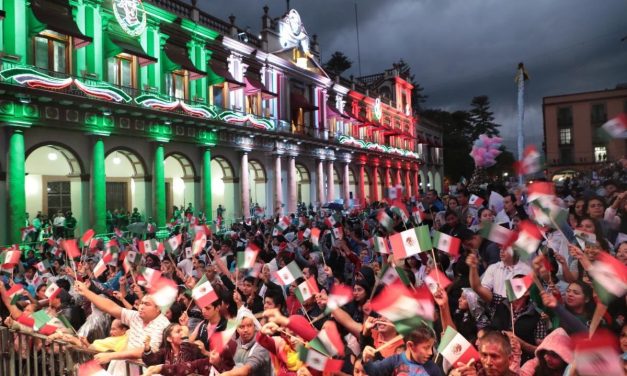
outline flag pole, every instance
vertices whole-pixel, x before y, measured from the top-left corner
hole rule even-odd
[[[513,305],[511,301],[510,303],[510,307],[511,319],[512,329],[512,333],[515,337],[515,323],[514,316]]]
[[[389,347],[398,341],[403,339],[403,337],[402,335],[398,335],[392,339],[391,340],[386,342],[377,348],[375,349],[375,353],[379,352]]]
[[[518,72],[516,81],[518,86],[518,96],[517,100],[518,110],[518,118],[517,131],[518,135],[517,142],[518,160],[523,161],[524,137],[523,125],[524,119],[524,96],[526,75],[524,65],[521,61],[518,65]],[[519,173],[519,185],[522,186],[523,184],[523,175]]]

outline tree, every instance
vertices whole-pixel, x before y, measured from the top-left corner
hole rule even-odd
[[[341,51],[337,51],[332,54],[330,59],[324,64],[324,69],[328,72],[335,76],[339,76],[345,71],[352,67],[352,61],[345,55]]]
[[[423,93],[424,89],[419,83],[415,81],[415,75],[411,73],[411,68],[402,58],[398,62],[393,64],[394,68],[398,69],[400,75],[404,77],[413,87],[411,95],[412,108],[418,113],[422,113],[423,109],[422,104],[425,103],[428,96]]]
[[[488,96],[484,95],[473,97],[471,104],[470,117],[470,121],[472,128],[469,134],[470,140],[476,140],[481,134],[485,134],[489,136],[498,136],[500,130],[496,129],[502,125],[494,123],[494,119],[493,112],[490,111],[490,104]]]

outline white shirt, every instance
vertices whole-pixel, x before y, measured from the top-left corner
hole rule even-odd
[[[507,266],[501,261],[489,266],[482,277],[481,284],[492,291],[492,293],[505,297],[506,296],[506,290],[505,281],[510,279],[517,275],[527,275],[532,273],[532,269],[526,264],[522,262],[519,262],[512,266]]]
[[[153,352],[158,351],[161,345],[164,330],[170,323],[168,319],[162,314],[151,321],[148,325],[144,325],[143,321],[140,317],[138,311],[122,308],[121,322],[129,327],[128,334],[128,342],[125,350],[137,348],[143,348],[146,336],[151,336],[150,345]],[[126,371],[126,365],[124,360],[112,360],[108,368],[108,372],[115,376],[127,376]],[[131,375],[138,375],[142,373],[138,367],[131,367]]]
[[[55,217],[53,221],[53,224],[55,227],[59,227],[64,226],[65,221],[65,217],[61,216],[57,216],[59,217]]]

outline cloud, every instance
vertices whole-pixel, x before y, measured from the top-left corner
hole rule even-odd
[[[516,87],[513,80],[518,62],[524,60],[531,77],[526,91],[525,129],[529,143],[542,144],[542,98],[550,95],[610,88],[621,82],[627,82],[627,42],[619,42],[627,33],[624,17],[627,12],[627,3],[623,0],[605,0],[601,2],[585,0],[537,0],[515,1],[489,0],[358,0],[361,55],[361,70],[363,75],[381,72],[402,57],[409,65],[428,96],[427,107],[450,109],[467,109],[473,96],[489,95],[497,123],[503,124],[501,130],[509,149],[516,144]],[[318,35],[323,61],[337,50],[344,52],[355,64],[347,74],[358,74],[354,0],[291,0],[291,7],[298,10],[309,33]],[[258,32],[265,2],[246,0],[214,1],[200,0],[200,8],[222,19],[235,13],[239,27],[250,26],[253,31]],[[283,15],[286,2],[267,0],[272,17]]]

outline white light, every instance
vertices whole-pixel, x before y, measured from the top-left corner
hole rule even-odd
[[[503,175],[503,177],[507,177],[508,176],[508,172],[504,172]]]
[[[113,158],[113,162],[115,165],[119,165],[121,163],[121,159],[119,157],[115,157]]]
[[[177,177],[173,178],[173,191],[176,193],[183,193],[185,189],[185,182],[180,177]]]
[[[55,152],[50,152],[48,155],[48,159],[51,161],[56,161],[58,158],[58,154]]]

